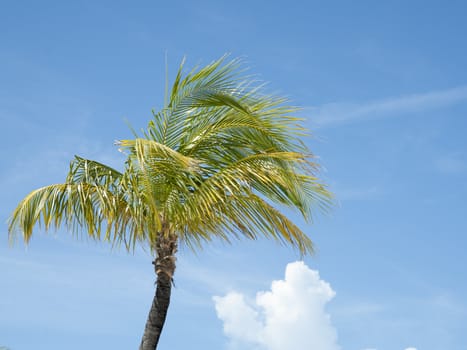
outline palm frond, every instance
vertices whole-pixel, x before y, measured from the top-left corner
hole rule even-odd
[[[75,159],[70,164],[70,169],[66,181],[68,183],[78,183],[83,182],[92,184],[108,186],[112,185],[116,186],[122,177],[122,173],[108,166],[93,160],[86,159],[75,155]]]
[[[219,201],[213,203],[208,207],[193,206],[187,207],[186,215],[191,215],[192,220],[186,222],[187,226],[185,230],[181,230],[180,239],[190,246],[198,246],[204,241],[209,241],[216,237],[229,242],[234,238],[239,238],[243,237],[254,240],[261,236],[275,240],[284,244],[290,245],[298,249],[301,254],[313,253],[313,246],[311,240],[304,232],[277,209],[260,197],[250,192],[246,191],[238,195],[225,196]]]
[[[299,208],[306,217],[309,207],[307,200],[311,198],[302,195],[303,187],[312,185],[316,180],[313,176],[300,173],[298,169],[297,163],[309,164],[309,162],[304,154],[293,152],[271,152],[251,155],[229,164],[222,168],[217,170],[213,175],[205,179],[194,194],[202,196],[207,205],[213,201],[209,200],[217,197],[222,192],[230,193],[234,194],[241,191],[246,186],[255,190],[265,196],[280,204]],[[323,189],[323,195],[326,196],[326,192]]]
[[[138,138],[133,140],[123,140],[119,141],[119,145],[124,149],[128,149],[138,162],[141,168],[142,167],[150,166],[155,164],[160,165],[164,164],[181,168],[194,169],[198,168],[198,161],[182,154],[165,145],[152,140]]]
[[[137,227],[128,208],[128,203],[121,197],[109,191],[102,186],[88,184],[83,182],[72,184],[57,184],[44,187],[32,192],[21,201],[13,213],[9,223],[9,232],[14,234],[17,230],[21,231],[26,242],[31,238],[33,228],[36,224],[43,225],[46,230],[52,227],[57,228],[63,224],[69,229],[76,233],[84,231],[91,237],[97,239],[101,239],[101,233],[105,232],[104,240],[119,241],[124,239],[127,231],[141,231],[141,227]]]

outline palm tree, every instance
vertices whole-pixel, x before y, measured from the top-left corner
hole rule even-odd
[[[262,236],[293,246],[302,254],[312,252],[313,246],[309,238],[274,205],[297,208],[305,218],[310,219],[313,207],[327,208],[330,203],[330,194],[316,176],[318,169],[309,150],[298,138],[305,132],[297,118],[291,116],[296,109],[285,105],[285,99],[263,94],[253,81],[242,76],[238,60],[226,61],[224,57],[202,68],[196,68],[185,74],[182,62],[163,109],[154,115],[142,137],[118,142],[121,151],[127,155],[123,173],[98,162],[77,157],[71,163],[69,173],[64,183],[47,186],[33,191],[21,201],[13,213],[9,225],[10,238],[19,230],[25,241],[29,242],[35,223],[40,223],[47,229],[64,224],[71,232],[83,232],[95,239],[124,244],[129,251],[139,244],[150,249],[155,257],[153,263],[157,277],[156,290],[139,349],[156,349],[169,305],[178,245],[183,244],[195,249],[205,242],[217,238],[227,241],[242,237],[253,239]]]

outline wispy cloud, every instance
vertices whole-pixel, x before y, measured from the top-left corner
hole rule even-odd
[[[441,156],[435,159],[435,168],[441,173],[454,175],[457,174],[464,174],[467,170],[467,162],[463,154],[459,153],[452,153],[454,154],[449,154]]]
[[[364,103],[331,103],[318,107],[312,108],[313,113],[312,122],[318,127],[327,127],[360,121],[381,118],[385,118],[410,113],[416,113],[440,108],[464,102],[467,102],[467,85],[448,89],[388,98]]]

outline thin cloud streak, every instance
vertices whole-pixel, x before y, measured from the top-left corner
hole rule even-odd
[[[392,117],[408,113],[416,113],[440,108],[453,105],[467,101],[467,86],[461,86],[449,89],[409,95],[384,99],[361,104],[349,103],[332,103],[326,104],[320,107],[312,107],[312,113],[311,120],[315,127],[329,127],[372,119]]]
[[[461,175],[466,173],[467,169],[467,162],[463,154],[459,153],[452,153],[454,154],[449,154],[438,157],[434,162],[436,169],[440,172],[447,175]]]

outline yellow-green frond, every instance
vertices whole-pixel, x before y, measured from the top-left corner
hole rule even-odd
[[[35,224],[43,225],[47,231],[52,226],[56,228],[63,224],[74,232],[85,231],[91,238],[101,239],[101,233],[105,231],[105,240],[117,240],[122,236],[129,224],[131,227],[131,219],[129,215],[124,215],[127,203],[102,187],[83,183],[75,184],[57,184],[44,187],[32,192],[21,201],[13,213],[9,225],[9,230],[12,235],[17,229],[22,233],[26,243],[30,239]],[[115,229],[111,238],[110,234],[111,229]]]

